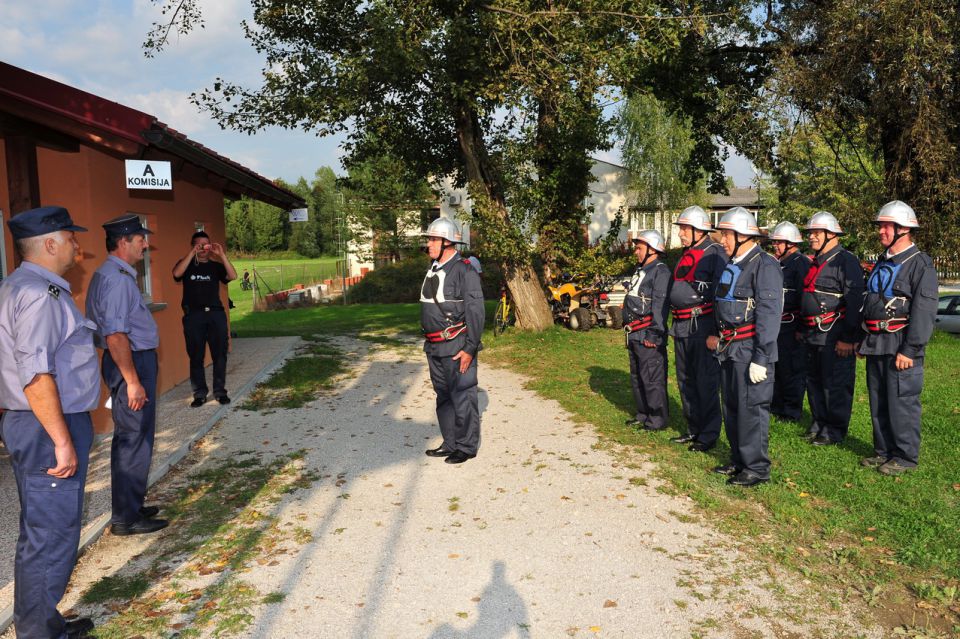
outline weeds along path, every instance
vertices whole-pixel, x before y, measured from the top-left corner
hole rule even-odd
[[[828,608],[829,596],[758,562],[698,517],[687,500],[660,493],[649,464],[622,451],[600,450],[591,426],[572,422],[559,406],[524,389],[521,377],[480,365],[483,441],[478,458],[456,467],[422,454],[439,441],[426,365],[418,346],[336,338],[327,344],[343,351],[347,369],[321,397],[295,409],[234,409],[155,490],[173,521],[169,529],[153,537],[118,538],[106,534],[82,559],[64,606],[94,617],[104,637],[238,636],[268,638],[515,638],[880,637],[880,631],[861,627],[849,611]]]

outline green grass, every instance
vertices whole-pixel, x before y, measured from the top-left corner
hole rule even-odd
[[[923,440],[919,470],[894,479],[859,466],[860,458],[872,454],[872,433],[863,362],[858,362],[856,390],[849,437],[840,447],[812,448],[802,438],[810,418],[807,412],[801,425],[773,420],[770,429],[771,483],[746,491],[726,486],[724,478],[708,472],[711,466],[729,461],[725,439],[708,455],[692,455],[668,439],[684,429],[670,348],[671,428],[662,433],[638,433],[623,424],[633,411],[628,365],[620,332],[602,329],[579,333],[555,327],[539,334],[514,330],[495,338],[487,331],[482,361],[508,367],[528,376],[530,389],[559,402],[579,420],[594,425],[604,441],[625,445],[629,457],[638,452],[656,462],[666,485],[660,490],[690,496],[715,524],[742,537],[763,554],[811,579],[840,579],[856,593],[878,593],[877,584],[889,585],[882,591],[898,597],[939,592],[953,593],[960,582],[960,455],[960,386],[955,379],[960,368],[960,339],[937,331],[928,347],[923,405]],[[419,306],[415,304],[320,307],[238,316],[233,325],[241,335],[334,334],[417,334]],[[626,459],[626,468],[635,468],[635,459]],[[639,484],[642,478],[633,477],[624,483]],[[923,588],[910,587],[918,583],[931,584]],[[941,602],[949,597],[929,597]]]
[[[234,259],[231,255],[231,261],[237,273],[238,279],[229,283],[228,292],[230,298],[236,306],[230,315],[245,314],[252,312],[255,291],[245,291],[241,289],[240,282],[244,269],[250,270],[252,280],[255,266],[263,271],[259,274],[266,280],[262,294],[270,292],[266,287],[275,290],[289,288],[298,283],[306,285],[312,282],[304,280],[319,280],[335,277],[337,257],[325,257],[314,259],[248,259],[240,258]]]
[[[268,379],[256,387],[240,407],[246,410],[263,410],[273,408],[298,408],[315,399],[321,390],[332,388],[332,378],[345,371],[344,358],[339,350],[315,341],[306,350],[305,354],[286,361],[283,366]]]

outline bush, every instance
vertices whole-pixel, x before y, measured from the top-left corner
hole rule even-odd
[[[351,303],[406,303],[419,301],[421,287],[425,275],[431,261],[425,254],[416,254],[401,261],[384,265],[370,272],[356,285],[349,290],[347,300]],[[481,277],[485,299],[496,299],[499,295],[500,269],[492,263],[482,263],[483,272]]]

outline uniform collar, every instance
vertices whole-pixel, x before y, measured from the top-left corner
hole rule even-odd
[[[750,256],[757,250],[759,249],[759,244],[755,244],[750,250],[743,254],[737,257],[731,258],[731,263],[738,264],[746,260]]]
[[[912,253],[915,248],[916,250],[916,245],[912,243],[901,251],[893,255],[890,254],[889,250],[884,253],[884,258],[889,261],[901,261]]]
[[[112,254],[108,256],[107,260],[113,262],[119,266],[124,272],[135,277],[137,276],[137,273],[133,266],[116,256]]]
[[[659,257],[658,257],[646,264],[641,267],[640,266],[641,270],[646,270],[654,268],[658,265],[661,261]]]
[[[844,249],[838,242],[833,248],[826,252],[819,255],[816,259],[818,264],[823,264],[834,255]]]
[[[27,261],[23,261],[19,267],[36,274],[54,284],[67,292],[72,294],[69,283],[60,276],[35,263]]]
[[[432,267],[436,267],[443,268],[449,263],[456,261],[459,257],[459,252],[455,251],[447,260],[442,263],[436,260],[433,260]]]
[[[785,255],[778,260],[782,263],[780,264],[785,264],[792,259],[797,257],[801,255],[801,252],[798,250],[794,250],[789,253]]]

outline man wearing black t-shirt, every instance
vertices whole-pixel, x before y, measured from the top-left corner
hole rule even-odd
[[[226,367],[228,344],[228,329],[226,316],[220,294],[220,283],[226,284],[237,277],[236,271],[226,256],[222,245],[210,242],[209,236],[204,231],[197,231],[191,238],[191,250],[173,267],[174,280],[183,284],[182,308],[184,312],[183,325],[186,347],[190,362],[190,377],[193,394],[192,407],[200,407],[205,403],[208,392],[204,369],[205,350],[208,344],[213,362],[213,394],[221,405],[231,403],[225,388]]]

